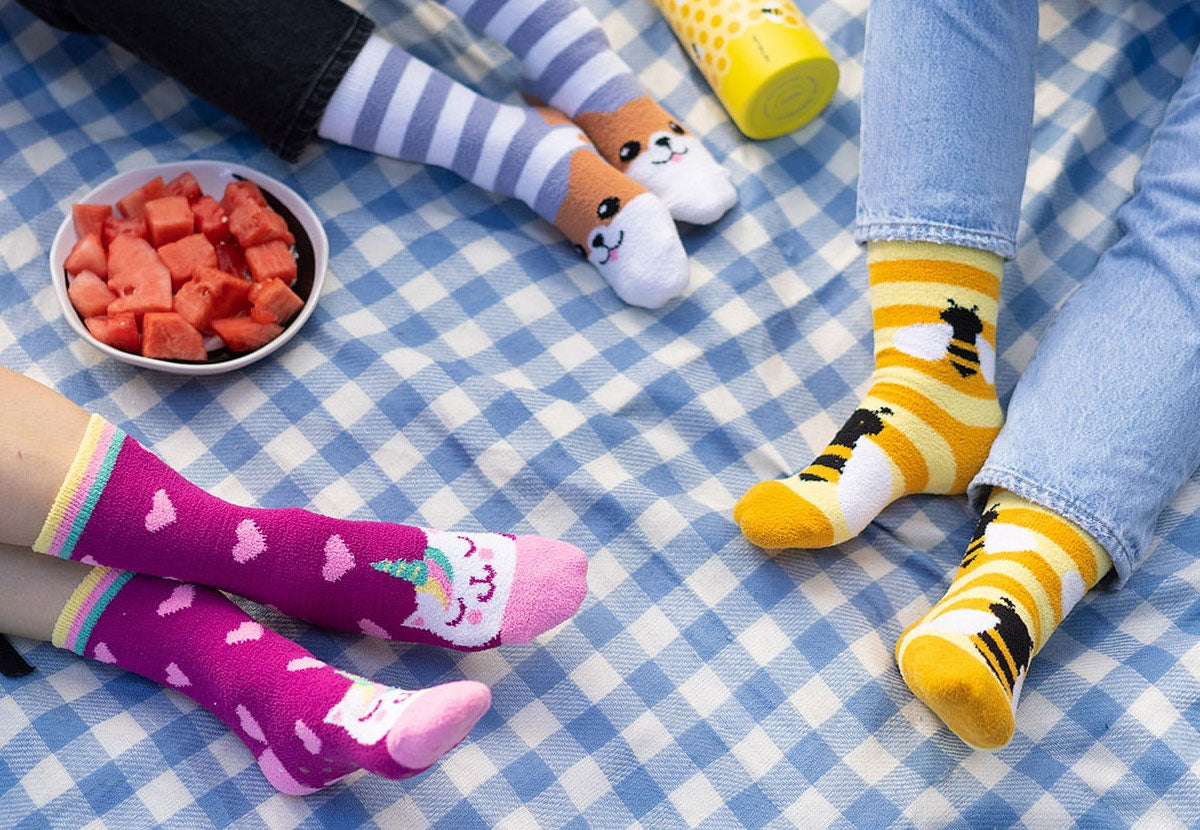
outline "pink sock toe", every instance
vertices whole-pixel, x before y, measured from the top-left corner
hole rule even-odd
[[[583,552],[569,543],[535,536],[518,536],[516,540],[516,563],[514,579],[500,631],[500,642],[505,643],[525,643],[565,621],[576,613],[586,594],[587,559]]]
[[[490,706],[491,696],[487,686],[473,681],[457,681],[428,689],[419,693],[405,709],[402,718],[389,732],[386,739],[389,754],[400,765],[411,770],[422,770],[430,766],[461,741]]]

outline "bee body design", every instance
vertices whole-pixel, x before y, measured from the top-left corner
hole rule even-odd
[[[1018,698],[1021,685],[1033,654],[1033,641],[1012,600],[1002,596],[1000,601],[989,603],[987,611],[967,608],[952,610],[933,619],[929,626],[938,630],[967,635],[989,669],[1004,687],[1014,701]]]
[[[860,408],[855,411],[834,437],[823,454],[817,457],[799,476],[801,480],[814,481],[836,482],[840,480],[847,462],[860,439],[865,437],[879,434],[885,426],[881,414],[893,414],[891,409],[884,407],[876,411]]]
[[[940,323],[919,323],[906,326],[898,330],[893,339],[894,347],[908,355],[929,361],[946,359],[964,380],[980,373],[989,385],[994,381],[995,353],[990,343],[982,337],[983,324],[978,315],[978,306],[964,307],[950,298],[948,307],[939,312]]]

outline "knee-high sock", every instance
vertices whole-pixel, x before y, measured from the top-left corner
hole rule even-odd
[[[713,159],[697,136],[654,101],[611,47],[596,17],[577,0],[443,0],[446,6],[470,26],[507,45],[520,60],[530,93],[565,113],[581,126],[609,162],[660,197],[676,219],[704,225],[719,219],[736,201],[737,195],[725,170]]]
[[[33,548],[59,557],[197,583],[227,590],[328,628],[360,632],[386,638],[473,650],[528,640],[574,615],[586,592],[586,557],[574,546],[540,537],[434,531],[391,523],[332,519],[300,509],[260,509],[232,505],[196,487],[119,429],[95,414]]]
[[[887,242],[868,245],[870,292],[874,318],[876,367],[867,395],[829,445],[806,469],[786,479],[755,484],[735,506],[734,517],[750,541],[767,548],[819,548],[839,543],[859,533],[888,503],[911,493],[961,493],[980,468],[1003,421],[994,386],[994,344],[1001,261],[997,256],[976,250],[925,243]]]
[[[688,260],[667,208],[657,196],[604,162],[584,135],[559,113],[550,110],[502,105],[483,97],[374,35],[350,67],[331,99],[318,131],[323,137],[388,156],[447,168],[485,189],[523,201],[540,216],[554,224],[599,271],[624,301],[655,309],[683,292],[689,280]]]
[[[901,636],[895,652],[905,682],[963,741],[978,749],[995,749],[1006,745],[1014,732],[1016,704],[1031,661],[1076,602],[1112,568],[1111,557],[1081,527],[1044,508],[1006,491],[994,490],[954,580],[943,599]]]
[[[422,771],[458,743],[488,708],[491,693],[480,683],[461,681],[414,692],[388,687],[327,666],[295,643],[260,625],[217,590],[96,566],[84,579],[60,614],[53,633],[53,644],[99,661],[117,665],[179,690],[223,720],[252,751],[266,778],[281,791],[295,795],[311,793],[360,768],[390,778],[405,778]]]

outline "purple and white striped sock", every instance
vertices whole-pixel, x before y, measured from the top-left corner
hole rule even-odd
[[[327,107],[318,132],[325,138],[404,160],[430,164],[450,169],[478,186],[525,202],[540,216],[556,225],[598,269],[623,301],[654,309],[682,293],[688,284],[688,261],[668,210],[656,196],[606,163],[578,127],[554,110],[500,104],[479,95],[379,37],[373,35],[350,67]]]

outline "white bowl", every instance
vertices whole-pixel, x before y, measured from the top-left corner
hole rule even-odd
[[[190,160],[148,166],[124,172],[111,177],[77,201],[84,203],[113,204],[129,192],[160,174],[166,182],[187,170],[193,174],[204,192],[219,200],[227,184],[240,178],[257,183],[270,202],[272,197],[291,214],[289,225],[296,237],[297,251],[303,264],[305,253],[301,249],[306,237],[311,249],[313,268],[311,285],[302,273],[294,289],[305,302],[303,308],[278,337],[258,349],[201,363],[190,363],[146,357],[117,349],[92,337],[67,295],[68,281],[63,265],[78,237],[70,212],[56,234],[49,253],[49,271],[51,280],[69,325],[91,345],[115,359],[138,366],[171,373],[196,376],[222,373],[242,368],[264,358],[284,345],[296,334],[313,313],[322,287],[328,262],[329,241],[314,212],[298,194],[274,178],[245,166],[230,162],[206,160]],[[305,233],[298,233],[295,224]]]

